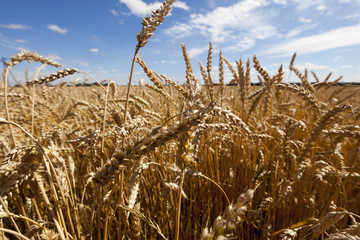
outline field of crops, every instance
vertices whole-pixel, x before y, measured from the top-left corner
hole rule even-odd
[[[273,77],[263,68],[256,57],[249,61],[238,60],[234,65],[219,52],[219,76],[212,74],[213,49],[210,42],[206,67],[200,64],[202,79],[196,78],[185,47],[182,46],[186,67],[184,84],[178,84],[160,73],[153,72],[137,54],[159,24],[150,22],[158,15],[164,17],[170,1],[166,1],[163,7],[143,22],[144,28],[139,35],[134,60],[148,77],[150,84],[141,84],[130,89],[118,86],[113,82],[90,87],[75,87],[65,83],[52,86],[46,84],[81,71],[74,69],[63,69],[51,75],[30,80],[19,87],[9,87],[7,82],[10,69],[24,61],[39,62],[57,67],[61,64],[32,52],[21,52],[11,58],[0,80],[1,97],[0,104],[0,239],[230,239],[360,239],[360,89],[353,86],[335,86],[340,79],[318,79],[315,73],[300,72],[296,67],[295,54],[290,64],[291,75],[298,77],[299,85],[284,83],[284,69],[281,65]],[[260,86],[251,86],[250,71],[257,72]],[[231,71],[233,79],[224,79],[225,68]],[[226,86],[230,81],[237,86]]]

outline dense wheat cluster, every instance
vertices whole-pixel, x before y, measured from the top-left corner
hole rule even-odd
[[[169,11],[172,1],[168,1],[150,17],[144,20],[134,58],[152,83],[126,89],[112,82],[94,87],[76,87],[64,82],[53,87],[45,84],[82,71],[73,68],[60,70],[51,75],[31,80],[17,88],[7,86],[9,70],[24,61],[37,62],[57,67],[61,65],[36,53],[21,52],[10,59],[0,82],[2,90],[0,116],[0,239],[239,239],[360,239],[360,127],[359,88],[352,86],[335,86],[340,79],[332,80],[330,75],[321,81],[313,71],[311,77],[296,68],[295,54],[290,64],[290,72],[299,79],[300,84],[285,84],[283,65],[273,77],[261,65],[257,58],[244,62],[240,59],[233,64],[219,52],[219,77],[212,74],[213,50],[210,42],[206,67],[200,63],[201,79],[196,78],[185,47],[182,46],[186,67],[184,84],[180,84],[161,74],[153,71],[137,53]],[[260,86],[251,86],[250,71],[257,71]],[[231,71],[232,79],[224,79],[225,67]],[[225,86],[231,82],[237,86]]]

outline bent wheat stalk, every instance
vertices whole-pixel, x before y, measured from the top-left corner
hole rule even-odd
[[[211,103],[208,106],[202,107],[195,111],[188,117],[181,122],[173,123],[169,128],[165,128],[161,131],[156,127],[149,135],[145,137],[138,143],[134,145],[131,149],[124,153],[115,154],[112,160],[108,163],[100,170],[95,174],[93,181],[101,186],[106,184],[117,175],[120,169],[123,165],[140,158],[143,155],[147,153],[157,147],[163,145],[169,141],[176,138],[179,134],[185,131],[188,131],[191,127],[199,124],[201,119],[203,119],[209,112],[213,110],[215,104]]]

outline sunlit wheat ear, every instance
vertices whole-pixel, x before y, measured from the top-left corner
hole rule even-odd
[[[30,61],[38,62],[56,67],[61,67],[62,65],[49,58],[39,55],[35,52],[33,53],[29,51],[21,51],[20,53],[11,57],[9,62],[7,62],[7,67],[11,67],[18,64],[23,61],[32,62]]]
[[[121,152],[114,154],[113,158],[110,160],[108,162],[103,168],[96,172],[96,175],[93,180],[96,183],[100,186],[106,185],[112,179],[118,174],[120,169],[124,167],[124,164],[128,164],[139,158],[159,146],[163,146],[165,144],[169,141],[177,138],[179,134],[185,132],[189,131],[192,127],[198,125],[202,119],[206,117],[208,113],[212,111],[214,107],[213,103],[210,103],[208,106],[200,107],[187,116],[183,121],[174,123],[169,127],[160,129],[157,127],[149,134],[140,141],[130,148],[127,152],[123,153]]]
[[[307,156],[309,156],[312,150],[314,143],[318,138],[323,130],[324,129],[333,121],[333,117],[347,110],[351,110],[353,108],[349,105],[338,105],[340,106],[336,106],[328,111],[320,118],[307,141],[303,150],[299,158],[299,162],[300,161],[304,160]]]
[[[8,122],[9,121],[11,120],[9,110],[7,95],[8,93],[8,74],[12,66],[14,66],[18,64],[23,61],[31,62],[32,61],[37,62],[41,62],[41,63],[58,67],[62,66],[62,65],[48,58],[41,56],[39,56],[36,52],[32,53],[28,51],[20,51],[20,53],[11,57],[9,61],[6,63],[6,67],[4,70],[4,90],[5,110]],[[10,132],[13,144],[16,148],[16,143],[11,124],[9,126]]]
[[[171,9],[171,5],[177,0],[167,0],[165,1],[164,1],[160,8],[154,12],[153,11],[151,16],[143,18],[143,22],[142,23],[143,27],[140,33],[137,34],[138,46],[143,48],[146,44],[148,40],[153,34],[153,33],[156,29],[163,21],[170,11]]]
[[[182,42],[181,47],[182,47],[182,51],[186,67],[186,82],[190,88],[192,85],[193,75],[193,71],[189,57],[187,53],[187,51],[185,46]]]
[[[212,81],[211,73],[212,65],[212,58],[213,46],[211,41],[210,40],[209,47],[207,61],[207,68],[208,78],[211,83]]]
[[[236,70],[227,58],[221,55],[220,54],[220,59],[222,59],[226,64],[233,75],[233,79],[230,82],[230,84],[233,84],[237,82],[239,77],[239,76]]]
[[[297,53],[294,53],[290,62],[289,69],[291,70],[293,67],[294,63]]]
[[[316,99],[313,94],[312,94],[304,88],[303,87],[290,84],[286,83],[278,83],[273,86],[276,88],[282,89],[294,93],[305,100],[306,104],[309,108],[314,110],[316,113],[320,113],[321,111],[318,101]]]
[[[249,136],[253,134],[251,132],[250,130],[246,124],[238,117],[231,112],[227,110],[222,109],[218,107],[216,107],[213,109],[213,113],[218,116],[221,117],[222,117],[229,123],[238,126],[244,131],[245,135]]]
[[[293,71],[301,81],[302,82],[302,86],[306,89],[312,93],[314,93],[314,88],[308,80],[308,76],[306,67],[305,69],[305,74],[302,74],[298,69],[294,67],[294,63],[296,55],[295,53],[292,59],[289,67],[290,71]]]
[[[188,92],[186,92],[184,88],[177,83],[173,81],[169,78],[166,76],[162,75],[160,76],[166,80],[164,81],[166,81],[174,87],[186,100],[190,100],[190,96],[189,96]]]
[[[243,84],[245,76],[244,71],[243,63],[241,59],[238,60],[240,61],[236,61],[236,63],[238,71],[238,77],[239,75],[238,83],[241,90],[243,88]]]
[[[164,87],[160,80],[155,76],[154,72],[149,69],[146,64],[145,61],[138,57],[137,58],[136,60],[143,69],[143,70],[151,81],[160,89],[163,89]]]
[[[199,62],[200,68],[203,78],[204,82],[209,94],[211,102],[212,100],[213,102],[213,85],[211,79],[210,77],[209,79],[210,73],[208,74],[206,73],[205,68],[202,64],[203,63]]]
[[[170,12],[172,3],[176,1],[177,0],[167,0],[165,1],[164,1],[160,8],[154,12],[153,11],[151,16],[149,17],[143,18],[143,22],[142,23],[143,27],[140,33],[137,34],[137,37],[138,43],[136,46],[133,59],[132,62],[129,79],[127,93],[125,108],[124,113],[124,124],[126,124],[127,118],[128,106],[128,102],[130,93],[131,85],[133,74],[135,61],[136,61],[139,50],[147,44],[148,40],[153,34],[157,27],[162,23],[165,18],[169,13]]]
[[[34,80],[28,82],[28,85],[41,84],[46,84],[52,82],[56,80],[67,76],[72,75],[78,72],[78,70],[74,68],[66,68],[68,69],[64,69],[57,71],[57,72],[45,77],[42,77],[38,79],[34,79]]]
[[[270,76],[261,66],[256,56],[254,55],[253,59],[254,65],[254,67],[259,73],[263,78],[265,81],[269,83],[271,81],[271,77]]]
[[[132,95],[130,97],[135,101],[139,103],[145,107],[149,109],[151,108],[150,103],[144,99],[138,96]]]
[[[281,114],[277,114],[274,118],[283,119],[287,121],[301,130],[301,131],[306,132],[307,130],[306,125],[303,121],[295,119],[295,118],[285,115]]]
[[[219,56],[219,82],[220,86],[219,89],[220,96],[219,97],[221,102],[220,104],[222,108],[223,100],[223,96],[225,84],[224,77],[224,62],[222,54],[222,51],[220,51]]]

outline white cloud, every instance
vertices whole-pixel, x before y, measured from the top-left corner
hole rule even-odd
[[[246,37],[244,37],[239,41],[234,44],[236,45],[232,45],[224,48],[224,52],[237,52],[245,50],[250,48],[255,45],[255,39]]]
[[[207,45],[206,47],[200,48],[193,48],[189,50],[188,49],[188,54],[189,58],[192,58],[197,56],[208,50],[208,49]]]
[[[153,11],[159,8],[162,4],[162,2],[156,1],[152,3],[147,3],[142,0],[119,0],[121,4],[122,3],[125,4],[132,14],[133,14],[139,17],[144,17],[151,14],[151,11]],[[188,10],[189,8],[185,2],[178,1],[173,4],[173,7],[182,8],[180,9]]]
[[[48,29],[54,32],[60,33],[61,34],[65,34],[67,33],[67,29],[65,28],[60,28],[59,26],[52,24],[51,24],[47,26]]]
[[[28,40],[21,39],[17,39],[13,41],[15,41],[15,42],[23,44],[28,43]]]
[[[287,5],[287,0],[273,0],[274,3],[278,4]]]
[[[88,50],[95,53],[97,53],[99,52],[99,49],[96,48],[92,48]]]
[[[293,28],[287,33],[286,34],[285,36],[288,37],[293,37],[300,34],[301,33],[302,33],[309,30],[313,29],[319,25],[320,24],[303,24],[305,25],[301,25],[297,27]]]
[[[63,59],[59,56],[54,54],[52,55],[45,56],[48,58],[56,61]]]
[[[299,17],[298,20],[299,22],[306,23],[310,23],[313,21],[311,19],[303,17]]]
[[[16,49],[17,50],[22,50],[19,48],[24,47],[20,45],[22,44],[28,43],[28,40],[20,39],[13,39],[4,35],[1,32],[0,35],[0,47]]]
[[[276,34],[276,28],[269,24],[269,19],[272,15],[271,10],[263,8],[268,4],[266,0],[244,0],[227,7],[219,7],[205,14],[191,14],[189,23],[176,23],[170,28],[166,32],[174,38],[179,38],[191,35],[200,34],[208,38],[215,42],[225,42],[233,44],[236,44],[243,41],[249,42],[253,42],[257,39],[265,39]],[[253,46],[253,44],[246,44],[249,46]]]
[[[308,54],[336,48],[351,46],[360,44],[360,25],[356,25],[347,27],[339,28],[311,36],[299,38],[298,39],[286,42],[273,46],[269,49],[265,51],[265,54],[278,54],[282,56],[286,56],[291,55],[295,52],[298,52],[300,54]]]
[[[182,23],[178,23],[177,21],[174,26],[170,28],[165,30],[165,32],[174,38],[182,38],[190,35],[194,33],[190,32],[192,31],[193,27],[188,24]]]
[[[120,4],[121,3],[125,4],[132,14],[133,14],[139,17],[145,17],[145,16],[150,14],[151,12],[151,11],[155,10],[160,7],[162,3],[157,1],[156,2],[147,4],[141,0],[120,0]]]
[[[300,69],[304,69],[306,68],[314,70],[326,69],[329,68],[329,67],[325,65],[320,65],[314,64],[307,62],[302,66],[301,65]]]
[[[187,11],[189,10],[189,7],[185,2],[177,1],[173,3],[173,7],[175,8],[179,8]]]
[[[0,32],[0,46],[6,48],[16,48],[16,46],[14,46],[14,44],[8,37],[4,35]]]
[[[31,29],[33,27],[21,24],[0,24],[0,27],[6,28],[10,29],[19,30]]]
[[[119,16],[119,14],[116,10],[112,9],[110,9],[111,14],[114,16]]]
[[[317,8],[317,10],[322,11],[326,10],[326,5],[318,5]]]
[[[174,60],[173,61],[169,60],[168,60],[161,60],[160,63],[163,64],[175,64],[178,62]]]
[[[357,19],[360,18],[360,13],[356,13],[354,14],[353,14],[345,16],[345,19],[355,19],[353,18]]]
[[[266,5],[266,1],[262,0],[246,0],[241,2],[236,3],[228,7],[220,7],[210,12],[205,15],[201,14],[191,14],[191,24],[197,28],[205,35],[210,34],[212,39],[216,42],[217,41],[221,42],[223,41],[232,35],[233,31],[243,29],[251,30],[261,35],[262,31],[270,26],[261,20],[261,16],[255,12],[258,8]]]
[[[324,0],[293,0],[294,3],[297,4],[297,10],[301,11],[306,10],[310,8],[317,8],[318,10],[322,10],[326,5],[326,1]],[[321,9],[318,9],[319,8]]]

